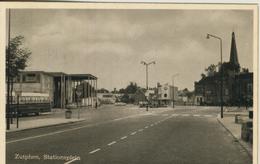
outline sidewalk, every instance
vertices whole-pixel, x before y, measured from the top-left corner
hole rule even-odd
[[[241,114],[243,116],[243,120],[249,120],[248,117],[248,112],[244,111],[241,111],[237,112],[232,112],[232,114],[228,112],[224,112],[224,116],[221,119],[219,114],[217,118],[219,122],[232,136],[233,136],[246,151],[252,158],[252,145],[248,142],[243,141],[241,138],[241,124],[239,124],[235,123],[235,114]]]
[[[16,122],[10,125],[10,130],[6,130],[7,134],[9,132],[20,131],[28,129],[32,129],[36,128],[47,127],[51,126],[64,124],[78,122],[86,120],[84,119],[74,119],[56,118],[44,118],[40,119],[30,120],[23,121],[19,121],[19,128],[16,128]]]
[[[125,109],[121,109],[122,108],[126,108],[129,110],[134,111],[133,115],[134,114],[141,113],[146,110],[140,110],[140,109],[133,106],[128,107],[128,106],[121,107],[117,107],[117,109],[111,110],[111,107],[104,105],[105,106],[101,106],[97,109],[91,107],[81,108],[80,110],[76,109],[72,109],[72,115],[71,119],[66,119],[65,116],[65,109],[52,109],[52,112],[41,114],[43,115],[37,116],[27,117],[23,117],[19,119],[19,128],[16,128],[16,119],[13,120],[13,124],[10,124],[10,130],[6,130],[7,133],[26,130],[31,129],[54,126],[58,125],[74,123],[84,121],[86,121],[86,123],[92,123],[97,121],[101,119],[105,122],[102,118],[107,115],[106,119],[110,120],[114,119],[114,117],[118,118],[119,117],[124,117],[124,113],[128,111]],[[78,111],[80,114],[80,119],[78,119]],[[110,111],[106,109],[110,107]],[[120,110],[120,112],[116,112],[119,111]]]
[[[14,117],[13,124],[10,124],[10,130],[6,130],[7,133],[12,132],[21,131],[29,129],[34,129],[38,128],[47,127],[65,124],[74,123],[83,121],[87,119],[87,117],[81,117],[79,120],[77,117],[77,109],[73,109],[72,111],[73,111],[71,119],[66,119],[65,116],[65,109],[52,109],[52,112],[47,113],[43,113],[40,118],[37,118],[37,116],[33,116],[29,118],[23,117],[19,119],[19,128],[17,128],[16,120]],[[86,115],[86,114],[91,112],[92,108],[87,108],[89,109],[83,110],[81,108],[81,115]]]

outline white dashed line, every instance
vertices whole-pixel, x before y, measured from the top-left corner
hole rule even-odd
[[[142,129],[137,130],[140,132],[144,130]]]
[[[155,125],[153,124],[150,125],[151,127]]]
[[[69,161],[64,163],[65,164],[69,164],[77,160],[79,160],[79,158],[75,158]]]
[[[94,150],[90,152],[89,153],[89,154],[93,154],[101,150],[100,148]]]
[[[107,145],[110,146],[116,143],[116,141],[114,141],[110,143]]]
[[[125,136],[123,137],[119,138],[122,140],[127,138],[127,136]]]
[[[206,117],[212,117],[212,115],[203,115]]]
[[[131,135],[134,135],[138,132],[132,132]]]
[[[196,114],[192,116],[199,117],[201,116]]]
[[[163,116],[169,116],[169,114],[163,114]]]
[[[146,130],[148,127],[149,126],[145,126]]]
[[[179,116],[179,114],[172,114],[173,118],[175,116]]]
[[[189,116],[190,116],[190,114],[182,114],[182,116],[186,116],[184,117]]]

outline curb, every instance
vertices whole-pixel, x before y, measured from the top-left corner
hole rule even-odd
[[[6,133],[10,133],[8,134],[12,133],[26,131],[37,129],[41,129],[45,128],[58,126],[70,124],[79,123],[85,121],[85,119],[83,119],[83,120],[66,122],[64,123],[60,123],[42,126],[35,127],[23,129],[19,129],[12,131],[6,131]]]
[[[232,132],[219,120],[219,114],[217,118],[218,121],[222,126],[223,127],[225,128],[227,132],[229,132],[234,139],[238,141],[239,145],[245,150],[251,159],[253,158],[252,151],[248,150],[241,141],[241,140],[234,136]]]

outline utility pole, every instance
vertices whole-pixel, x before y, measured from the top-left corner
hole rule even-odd
[[[7,129],[8,131],[10,128],[10,30],[11,22],[10,24],[11,16],[11,11],[9,8],[8,17],[8,50],[7,54],[8,52],[7,59],[7,100],[6,113]]]
[[[174,78],[180,74],[175,74],[173,75],[172,76],[172,82],[173,90],[172,103],[173,103],[172,106],[174,109],[175,105],[175,94],[174,90],[175,92],[174,83]]]
[[[149,94],[148,89],[148,66],[152,64],[155,64],[155,61],[149,62],[149,63],[142,61],[141,60],[141,64],[145,65],[146,67],[146,90],[148,93]],[[149,103],[148,102],[148,96],[149,96],[148,94],[147,98],[146,111],[148,111],[148,107]]]

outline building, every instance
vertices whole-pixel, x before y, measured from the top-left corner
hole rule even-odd
[[[167,83],[167,84],[162,85],[158,84],[157,87],[158,91],[157,95],[158,93],[158,102],[160,106],[167,105],[171,105],[173,101],[174,98],[174,101],[178,100],[178,88],[172,86]]]
[[[253,98],[253,88],[252,90],[253,82],[253,73],[248,71],[247,69],[241,69],[238,59],[237,49],[236,48],[235,34],[233,31],[232,35],[231,46],[230,57],[229,62],[224,62],[220,67],[219,71],[207,75],[209,76],[202,77],[200,81],[194,83],[195,89],[195,105],[220,105],[221,101],[221,69],[223,72],[223,90],[222,94],[223,98],[223,104],[230,106],[252,106]]]
[[[71,104],[75,104],[83,106],[95,106],[97,99],[97,92],[96,94],[97,86],[97,77],[90,74],[68,74],[61,72],[55,72],[33,71],[22,71],[17,78],[15,78],[13,86],[13,92],[18,91],[18,90],[22,92],[22,96],[24,95],[28,95],[28,93],[39,93],[43,94],[48,95],[53,107],[56,108],[65,108],[66,105]]]

